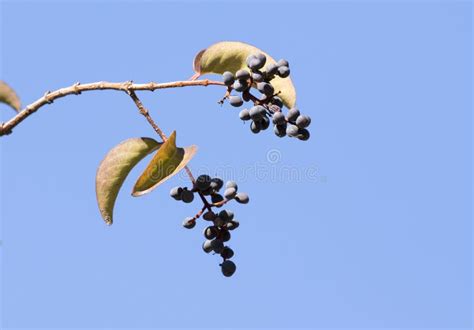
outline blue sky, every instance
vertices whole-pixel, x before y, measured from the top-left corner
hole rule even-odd
[[[191,232],[182,228],[181,221],[201,207],[196,203],[186,206],[168,198],[169,189],[186,181],[184,176],[176,177],[145,197],[132,198],[129,193],[145,162],[133,170],[117,200],[114,226],[108,227],[102,222],[95,202],[94,181],[96,168],[108,149],[130,137],[155,135],[126,95],[114,91],[93,92],[58,100],[23,122],[11,136],[1,138],[1,295],[3,328],[223,328],[299,328],[470,328],[472,324],[472,48],[472,9],[469,1],[443,1],[185,2],[52,2],[2,1],[1,6],[1,78],[13,86],[27,105],[45,92],[80,82],[133,80],[137,82],[184,80],[191,76],[194,53],[220,40],[239,40],[254,44],[276,57],[289,59],[301,111],[312,116],[311,139],[307,142],[277,138],[270,133],[254,135],[239,121],[236,108],[215,104],[223,94],[221,87],[200,87],[139,93],[140,97],[166,133],[176,130],[179,145],[197,144],[200,150],[191,163],[192,171],[238,179],[241,190],[250,193],[250,205],[231,205],[241,225],[230,240],[238,270],[232,279],[220,275],[217,256],[205,255],[201,249],[203,223]],[[14,114],[2,105],[0,115],[3,121]]]

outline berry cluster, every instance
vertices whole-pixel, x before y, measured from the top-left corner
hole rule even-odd
[[[248,194],[238,192],[238,186],[233,180],[226,183],[223,195],[218,192],[224,187],[223,181],[219,178],[212,178],[207,175],[200,175],[195,181],[192,188],[182,187],[176,187],[172,189],[170,193],[171,197],[177,200],[189,203],[194,200],[194,194],[198,194],[201,198],[204,204],[201,210],[193,217],[188,217],[184,220],[183,225],[186,229],[191,229],[195,227],[197,219],[202,216],[204,220],[212,222],[212,225],[206,227],[203,233],[206,240],[202,246],[203,250],[207,253],[213,252],[220,255],[224,261],[220,264],[223,275],[229,277],[233,275],[236,269],[235,263],[230,260],[233,256],[234,252],[230,247],[225,245],[231,238],[231,231],[239,227],[239,222],[234,219],[234,213],[229,210],[222,210],[216,213],[212,208],[220,208],[231,200],[234,200],[242,204],[246,204],[250,201]],[[211,196],[211,204],[207,201],[206,196]]]
[[[227,71],[223,73],[223,82],[228,88],[228,94],[226,97],[231,105],[235,107],[241,107],[244,102],[252,102],[253,106],[249,109],[243,109],[239,114],[239,118],[244,121],[251,120],[250,129],[255,134],[267,129],[270,125],[270,117],[273,124],[273,130],[276,136],[281,137],[287,136],[294,137],[304,141],[309,140],[310,134],[307,128],[311,122],[311,118],[305,115],[301,115],[297,108],[289,109],[286,116],[282,113],[283,104],[282,100],[278,97],[279,91],[275,91],[274,87],[270,82],[276,77],[286,78],[290,75],[289,62],[283,59],[275,63],[271,63],[263,70],[266,63],[266,56],[261,53],[248,56],[246,62],[249,70],[243,69],[234,73]],[[262,94],[258,97],[252,94],[252,88],[256,89]],[[231,95],[232,90],[241,93],[241,95]]]

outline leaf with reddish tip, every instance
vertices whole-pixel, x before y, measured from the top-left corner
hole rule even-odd
[[[195,57],[193,63],[193,68],[196,73],[193,77],[197,78],[201,75],[210,73],[221,74],[228,70],[234,74],[241,69],[247,69],[246,60],[249,55],[254,55],[260,53],[264,53],[267,59],[265,66],[262,70],[265,70],[268,65],[276,62],[271,56],[258,48],[242,42],[225,41],[216,43],[205,49],[200,51]],[[290,77],[285,78],[275,77],[271,82],[276,92],[280,92],[278,95],[282,100],[286,107],[291,108],[295,106],[296,100],[296,92]]]
[[[2,81],[0,81],[0,102],[8,105],[13,108],[16,112],[20,112],[21,106],[20,100],[16,93],[9,85]]]
[[[138,179],[133,189],[132,194],[134,196],[140,196],[150,192],[162,183],[179,172],[179,171],[185,167],[195,154],[198,148],[195,145],[183,148],[178,148],[176,145],[176,132],[174,131],[169,138],[161,147],[154,156],[144,171]]]
[[[127,176],[134,166],[147,155],[160,148],[162,144],[151,138],[142,137],[144,138],[132,138],[124,141],[110,150],[100,164],[97,171],[96,178],[96,196],[100,212],[105,222],[110,226],[113,222],[113,211],[116,199],[120,189]]]

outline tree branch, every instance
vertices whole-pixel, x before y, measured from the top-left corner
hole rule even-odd
[[[127,89],[126,92],[132,99],[137,107],[140,113],[144,116],[155,131],[161,138],[164,143],[167,139],[166,134],[162,131],[153,119],[149,113],[148,109],[146,109],[134,90]],[[207,209],[212,212],[211,205],[206,198],[202,193],[203,192],[197,191],[204,205],[203,209]],[[189,167],[185,166],[184,168],[192,183],[194,186],[195,179]]]
[[[73,94],[78,95],[85,91],[102,90],[114,90],[123,91],[127,93],[130,91],[145,90],[152,91],[159,89],[175,88],[179,87],[196,86],[206,86],[210,85],[225,86],[222,82],[205,79],[206,80],[184,81],[179,81],[163,83],[156,83],[152,82],[144,84],[135,84],[130,81],[117,83],[111,82],[98,82],[83,84],[77,83],[69,87],[59,89],[51,92],[47,91],[41,98],[27,106],[15,116],[6,122],[0,124],[0,136],[11,134],[13,129],[24,120],[43,106],[47,104],[53,103],[54,100]]]

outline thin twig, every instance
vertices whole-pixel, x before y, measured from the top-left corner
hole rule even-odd
[[[128,89],[124,91],[131,97],[138,109],[140,113],[144,116],[155,131],[161,138],[164,143],[167,139],[166,134],[162,131],[153,119],[150,114],[147,108],[145,108],[143,104],[139,98],[136,94],[134,90]],[[200,191],[197,191],[204,205],[202,209],[207,209],[211,212],[211,205]],[[184,168],[188,175],[193,185],[195,184],[195,179],[191,171],[187,165]]]
[[[129,81],[127,82],[104,82],[106,81],[83,84],[77,83],[71,86],[53,91],[47,91],[41,98],[27,106],[15,116],[6,122],[0,124],[0,136],[10,134],[14,128],[24,120],[43,106],[51,103],[55,100],[71,94],[79,95],[81,92],[97,90],[115,90],[127,92],[130,91],[144,90],[153,91],[159,89],[175,88],[179,87],[196,86],[204,86],[213,85],[224,86],[223,82],[206,80],[184,81],[180,81],[161,83],[156,83],[152,82],[143,84],[135,84]]]

